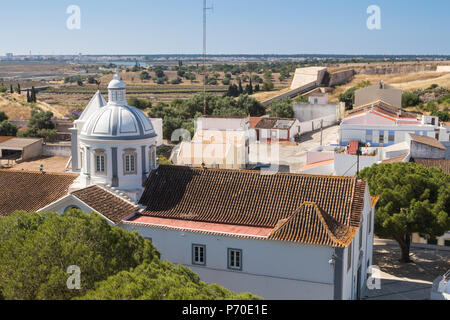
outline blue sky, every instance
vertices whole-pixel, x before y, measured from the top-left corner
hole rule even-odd
[[[409,0],[323,0],[319,1],[285,0],[208,0],[209,5],[213,1],[214,11],[208,13],[208,53],[213,54],[310,54],[314,53],[329,54],[450,54],[450,25],[448,18],[450,11],[450,0],[413,1]],[[163,54],[202,53],[202,0],[130,0],[126,1],[84,0],[22,0],[18,1],[3,1],[0,13],[0,26],[2,33],[0,44],[0,56],[5,53],[26,54],[31,50],[33,54],[75,54],[79,52],[86,54]],[[68,30],[66,26],[68,5],[78,5],[81,9],[81,30]],[[367,30],[367,7],[374,4],[381,8],[381,30]]]

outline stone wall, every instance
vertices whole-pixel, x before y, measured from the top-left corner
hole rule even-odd
[[[58,143],[47,143],[43,145],[43,155],[46,156],[53,156],[70,157],[71,155],[71,144],[66,142],[62,142]]]
[[[346,70],[333,73],[332,72],[329,76],[329,81],[328,86],[331,87],[341,85],[346,83],[350,81],[355,74],[355,70],[351,69],[350,70]]]

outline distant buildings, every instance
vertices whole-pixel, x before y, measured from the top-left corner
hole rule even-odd
[[[293,106],[294,116],[300,123],[300,127],[301,129],[300,134],[302,134],[337,124],[339,120],[343,117],[346,108],[340,103],[328,103],[328,93],[317,91],[308,95],[308,103],[302,103],[294,102]]]
[[[211,168],[234,169],[245,169],[249,162],[249,117],[231,117],[210,116],[197,118],[195,133],[191,141],[183,141],[175,152],[172,158],[175,164],[196,167],[200,167],[205,166]]]
[[[414,113],[407,112],[400,108],[395,107],[381,100],[378,100],[353,110],[342,121],[340,127],[340,142],[343,147],[351,141],[358,141],[375,146],[387,146],[406,141],[408,132],[409,133],[431,137],[443,141],[449,141],[449,133],[446,127],[442,126],[437,117],[427,116],[420,117]]]
[[[301,130],[300,122],[296,119],[290,119],[267,117],[261,117],[259,118],[252,118],[251,122],[252,124],[250,128],[250,136],[253,141],[258,141],[264,143],[274,143],[291,141],[295,141],[296,137],[300,134]]]

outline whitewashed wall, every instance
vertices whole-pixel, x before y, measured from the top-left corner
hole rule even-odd
[[[122,224],[121,226],[129,230],[136,230],[142,235],[151,239],[161,253],[163,259],[190,267],[203,280],[210,283],[217,283],[235,292],[250,292],[268,299],[333,299],[334,291],[334,267],[328,262],[332,257],[333,249],[328,247],[296,244],[286,242],[235,238],[169,230]],[[227,269],[227,248],[242,249],[243,271],[232,271]],[[206,245],[206,266],[193,266],[191,254],[192,250],[192,244],[201,244]]]

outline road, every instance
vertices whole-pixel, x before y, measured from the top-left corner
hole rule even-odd
[[[295,172],[302,167],[306,165],[306,156],[308,151],[315,147],[320,146],[321,134],[320,130],[306,134],[301,137],[301,142],[295,146],[279,144],[264,144],[255,142],[250,144],[250,163],[279,163],[280,165],[289,166],[291,172]],[[339,126],[334,126],[323,129],[323,145],[337,144],[338,140],[338,134]]]
[[[374,264],[380,268],[381,288],[378,290],[368,290],[366,300],[428,300],[430,296],[430,292],[433,280],[442,275],[450,268],[450,251],[442,250],[438,250],[431,248],[427,249],[414,247],[411,248],[411,258],[414,262],[407,264],[399,263],[400,249],[396,242],[390,240],[376,239],[374,246]]]

